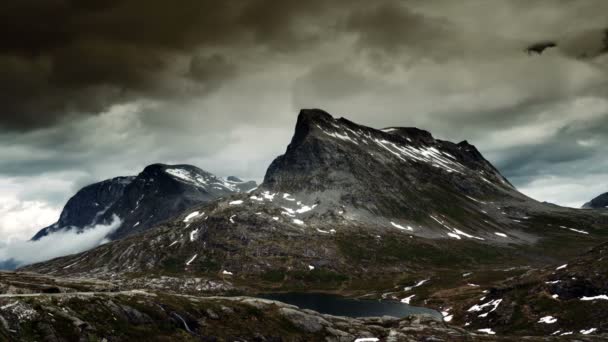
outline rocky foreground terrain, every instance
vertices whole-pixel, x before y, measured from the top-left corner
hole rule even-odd
[[[10,341],[129,341],[139,340],[158,341],[424,341],[559,341],[558,337],[495,336],[482,332],[472,332],[450,325],[431,316],[416,315],[405,318],[385,317],[351,318],[326,315],[279,302],[256,298],[239,296],[226,297],[218,296],[206,297],[171,294],[146,290],[120,290],[113,283],[87,279],[53,278],[33,274],[0,272],[0,339]],[[577,341],[592,341],[601,340],[598,336],[577,336]]]
[[[195,206],[151,229],[126,236],[88,251],[24,267],[23,271],[42,273],[53,276],[95,278],[114,284],[123,291],[146,290],[166,299],[230,294],[247,295],[276,291],[329,292],[353,297],[387,299],[435,308],[443,313],[445,323],[436,323],[435,327],[455,332],[437,333],[436,337],[451,340],[479,338],[520,340],[531,335],[539,339],[557,339],[575,335],[579,339],[601,338],[607,324],[601,305],[585,307],[590,313],[586,322],[572,322],[562,318],[559,325],[539,321],[550,321],[559,315],[527,305],[512,281],[565,264],[590,248],[608,240],[608,217],[604,210],[575,210],[537,202],[520,193],[470,144],[443,141],[422,130],[396,127],[378,130],[333,117],[321,110],[304,110],[300,113],[293,138],[285,153],[271,164],[261,187],[246,193],[238,193]],[[401,322],[382,331],[366,330],[385,340]],[[543,287],[530,287],[529,295],[535,298]],[[350,333],[349,341],[361,333],[337,329]],[[219,326],[227,323],[208,320]]]

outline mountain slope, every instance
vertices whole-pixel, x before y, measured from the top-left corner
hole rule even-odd
[[[80,230],[99,224],[109,224],[115,215],[123,221],[120,226],[110,237],[116,239],[145,230],[184,211],[193,206],[236,193],[250,190],[256,187],[255,182],[244,182],[235,177],[224,180],[199,168],[189,165],[174,165],[154,164],[147,167],[136,177],[119,177],[93,184],[82,189],[67,202],[57,223],[43,229],[34,236],[32,240],[37,240],[48,234],[74,227]]]
[[[604,193],[596,197],[590,201],[584,204],[582,208],[589,209],[603,209],[608,208],[608,193]]]

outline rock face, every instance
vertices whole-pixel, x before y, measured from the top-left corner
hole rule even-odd
[[[293,138],[284,155],[275,159],[268,169],[261,188],[273,192],[290,193],[296,197],[323,202],[322,210],[329,207],[346,207],[354,218],[376,220],[378,216],[409,221],[434,221],[431,217],[434,211],[442,211],[445,207],[464,208],[482,201],[490,201],[495,199],[534,203],[516,190],[479,152],[476,148],[465,141],[456,143],[434,139],[430,133],[416,128],[393,127],[379,130],[359,125],[343,118],[336,119],[322,110],[302,110],[298,118]]]
[[[603,209],[608,208],[608,193],[604,193],[596,197],[590,201],[584,204],[582,208],[591,209]]]
[[[80,230],[111,222],[114,214],[122,220],[121,226],[109,237],[115,239],[145,230],[176,215],[193,206],[208,202],[215,199],[255,188],[255,182],[244,182],[234,177],[225,180],[194,166],[188,165],[174,165],[154,164],[147,167],[136,177],[119,177],[90,185],[82,189],[68,201],[62,212],[58,222],[39,231],[32,239],[36,240],[50,233],[73,228]]]

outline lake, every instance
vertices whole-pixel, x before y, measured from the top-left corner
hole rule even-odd
[[[438,311],[428,308],[412,306],[396,301],[357,299],[328,294],[314,293],[270,293],[257,296],[261,298],[279,301],[306,309],[310,309],[321,313],[339,316],[355,317],[392,316],[401,318],[413,314],[428,314],[439,318],[443,317]]]

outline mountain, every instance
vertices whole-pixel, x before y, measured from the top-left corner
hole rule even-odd
[[[378,130],[356,124],[343,118],[336,119],[321,110],[305,110],[299,116],[294,136],[285,154],[275,159],[268,169],[261,188],[273,192],[286,192],[308,200],[322,202],[317,212],[345,207],[349,219],[377,222],[378,218],[383,218],[411,226],[416,234],[435,237],[447,237],[449,233],[463,237],[467,236],[444,226],[442,215],[458,211],[463,214],[472,209],[476,217],[480,212],[477,207],[486,206],[487,214],[495,220],[510,223],[511,219],[504,217],[503,210],[487,203],[495,199],[534,206],[538,205],[520,193],[482,156],[476,148],[465,141],[456,143],[434,139],[429,132],[415,128],[394,127]],[[475,223],[468,216],[466,225],[486,225],[482,219]],[[491,231],[485,238],[502,241]],[[467,230],[486,229],[469,226]],[[458,219],[453,213],[451,219]]]
[[[536,201],[520,193],[469,142],[454,143],[437,139],[421,129],[394,127],[379,130],[357,124],[342,118],[337,119],[320,110],[301,110],[293,137],[285,152],[271,163],[260,187],[245,193],[241,192],[196,205],[151,229],[110,242],[88,251],[24,267],[24,271],[112,280],[122,290],[146,288],[182,294],[199,295],[220,288],[229,288],[232,293],[252,294],[276,291],[321,291],[368,298],[391,299],[438,309],[454,324],[483,333],[503,332],[510,328],[495,321],[482,320],[517,306],[518,299],[508,306],[499,305],[497,288],[533,270],[567,262],[586,249],[608,240],[608,217],[596,211],[565,208]],[[479,315],[498,308],[474,321],[468,309],[476,303],[481,307]],[[511,328],[519,335],[538,334],[540,330]],[[513,296],[521,294],[515,286]]]
[[[132,177],[117,177],[84,187],[69,199],[56,223],[39,231],[32,239],[37,240],[51,233],[74,228],[81,230],[101,224],[109,224],[115,215],[121,219],[121,226],[109,237],[116,239],[145,230],[176,215],[193,206],[236,193],[248,191],[256,187],[256,182],[245,182],[232,176],[225,180],[192,165],[174,165],[154,164],[146,167],[139,175]]]
[[[242,277],[267,278],[284,283],[321,282],[319,278],[330,279],[323,286],[332,286],[359,278],[378,277],[389,279],[400,273],[423,274],[435,272],[439,268],[470,269],[525,264],[542,265],[574,256],[583,248],[590,247],[607,237],[607,219],[594,213],[539,203],[518,192],[481,154],[475,147],[466,142],[454,143],[433,138],[431,134],[420,129],[395,127],[379,130],[359,125],[345,119],[336,119],[322,110],[301,110],[293,138],[285,153],[272,162],[260,187],[246,194],[237,194],[197,206],[143,234],[105,245],[85,253],[26,267],[32,271],[95,275],[139,271],[154,274],[203,274],[214,277],[226,270]]]
[[[589,209],[601,209],[608,208],[608,193],[604,193],[596,197],[590,201],[584,204],[582,208]]]

